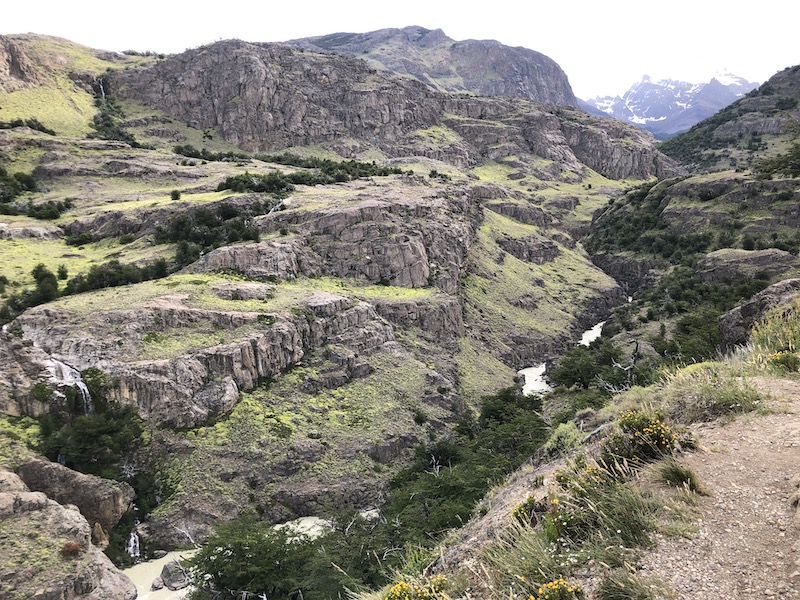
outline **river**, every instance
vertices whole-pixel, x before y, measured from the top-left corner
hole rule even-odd
[[[174,559],[182,560],[192,556],[197,550],[188,550],[171,552],[161,558],[142,562],[121,571],[134,582],[138,593],[137,600],[178,600],[184,598],[189,592],[191,588],[175,591],[164,588],[160,590],[151,591],[152,582],[161,575],[162,570],[165,565]]]
[[[132,580],[137,589],[138,595],[137,600],[179,600],[185,598],[191,588],[175,591],[164,588],[160,590],[151,591],[152,582],[159,577],[164,566],[174,559],[188,559],[197,552],[193,549],[171,552],[161,558],[141,562],[121,571]],[[313,538],[323,534],[329,525],[327,521],[318,517],[303,517],[275,527],[277,528],[287,527],[296,533],[306,535]]]
[[[519,370],[518,374],[524,377],[523,394],[527,395],[535,393],[545,393],[552,389],[545,377],[546,363],[539,363],[539,364]],[[592,342],[600,337],[605,321],[598,323],[583,333],[577,345],[589,346]]]

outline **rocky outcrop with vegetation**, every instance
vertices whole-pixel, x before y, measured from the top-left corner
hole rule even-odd
[[[424,155],[464,167],[475,165],[494,145],[507,146],[505,156],[520,150],[579,168],[582,163],[612,179],[643,178],[675,171],[671,162],[652,150],[652,139],[638,128],[615,121],[591,117],[582,111],[498,98],[457,98],[434,91],[417,82],[373,70],[360,60],[334,55],[322,55],[273,44],[253,44],[234,40],[220,42],[165,59],[148,68],[115,71],[109,78],[109,85],[120,98],[133,100],[162,111],[199,129],[217,129],[224,139],[248,151],[265,151],[326,142],[342,154],[349,155],[344,139],[368,140],[390,156]],[[439,130],[444,124],[455,132]]]
[[[47,600],[55,598],[66,600],[134,600],[137,596],[136,588],[92,542],[91,527],[75,506],[62,506],[41,492],[29,490],[18,476],[3,469],[0,474],[0,569],[3,575],[2,597],[12,600]]]

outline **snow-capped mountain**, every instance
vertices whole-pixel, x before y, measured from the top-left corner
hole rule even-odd
[[[696,84],[668,79],[655,81],[645,74],[640,82],[635,84],[621,97],[601,97],[579,102],[583,109],[595,114],[608,115],[633,123],[651,132],[659,138],[667,138],[687,130],[696,123],[716,113],[759,85],[726,72],[714,76],[708,83]]]

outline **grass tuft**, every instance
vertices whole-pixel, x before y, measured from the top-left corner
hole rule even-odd
[[[673,597],[661,582],[643,580],[637,575],[621,569],[615,569],[604,577],[597,591],[597,600],[651,600],[655,598]]]
[[[660,480],[664,483],[673,487],[682,487],[700,495],[709,495],[709,491],[700,481],[698,476],[692,469],[681,464],[673,458],[667,458],[658,465],[657,474]]]

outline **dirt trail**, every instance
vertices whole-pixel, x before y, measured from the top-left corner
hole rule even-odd
[[[800,599],[800,511],[791,503],[800,483],[800,381],[756,378],[750,381],[761,391],[771,394],[770,414],[751,414],[738,417],[733,421],[694,425],[692,429],[700,438],[701,450],[683,456],[679,461],[695,470],[702,482],[709,488],[711,495],[700,500],[698,507],[698,531],[692,539],[659,537],[657,549],[646,554],[642,562],[643,575],[654,574],[674,589],[681,600]]]

